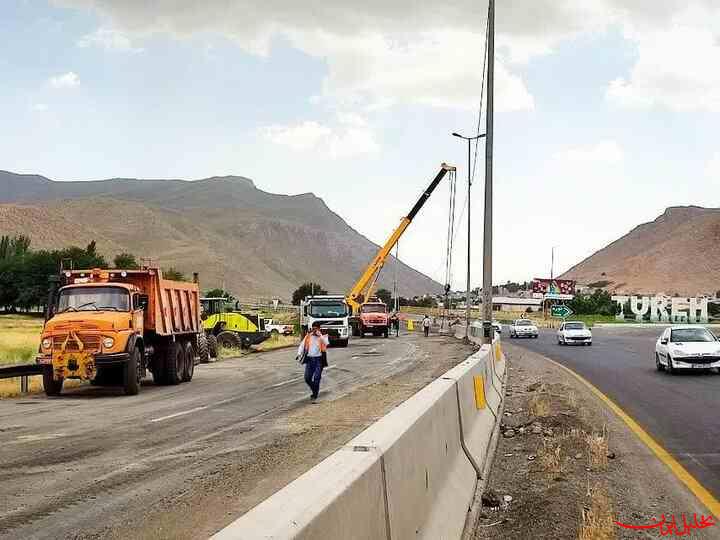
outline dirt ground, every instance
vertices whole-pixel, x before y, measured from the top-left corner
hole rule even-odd
[[[466,358],[476,350],[476,346],[464,344],[456,339],[436,336],[416,341],[419,345],[419,355],[406,371],[380,382],[363,387],[335,400],[322,400],[317,404],[304,404],[271,421],[271,428],[261,444],[248,449],[238,448],[229,455],[222,468],[211,474],[204,474],[188,485],[187,490],[154,504],[152,512],[132,527],[134,538],[153,539],[178,539],[205,538],[217,531],[284,486],[329,455],[368,426],[442,374]],[[116,529],[103,531],[104,538],[126,538],[128,532]]]
[[[661,536],[660,529],[634,530],[621,528],[614,522],[636,525],[650,525],[663,514],[675,516],[682,532],[682,513],[692,519],[693,513],[711,515],[699,502],[611,411],[576,378],[538,354],[506,343],[504,347],[509,367],[506,400],[501,433],[490,478],[482,499],[483,505],[473,539],[567,539],[656,538]],[[692,538],[720,538],[720,525],[690,532]]]

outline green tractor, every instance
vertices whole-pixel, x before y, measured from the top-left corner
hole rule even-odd
[[[202,323],[207,339],[209,357],[216,357],[218,347],[243,349],[247,349],[252,345],[260,343],[268,338],[269,334],[264,327],[264,319],[259,315],[248,313],[243,313],[227,308],[227,299],[220,297],[200,298]]]

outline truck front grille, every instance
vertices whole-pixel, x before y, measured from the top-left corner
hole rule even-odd
[[[101,336],[96,334],[90,334],[78,333],[77,336],[83,344],[83,351],[96,352],[100,351]],[[53,350],[60,350],[68,337],[68,333],[61,335],[57,335],[53,337]],[[67,341],[65,349],[67,351],[79,351],[80,347],[76,340],[70,337]]]

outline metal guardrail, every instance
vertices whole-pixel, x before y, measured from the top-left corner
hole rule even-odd
[[[1,367],[0,368],[0,379],[4,379],[20,377],[21,379],[21,393],[28,393],[29,385],[28,377],[30,376],[41,375],[43,371],[43,366],[36,364],[19,364]]]

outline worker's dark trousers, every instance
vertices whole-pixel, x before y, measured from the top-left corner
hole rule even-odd
[[[322,357],[307,357],[305,364],[305,381],[311,390],[313,398],[317,398],[319,393],[321,378],[323,369],[322,362]]]
[[[428,337],[430,328],[426,326],[422,328],[424,328],[424,333],[425,337]]]

